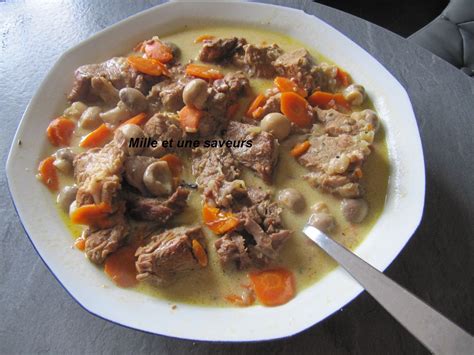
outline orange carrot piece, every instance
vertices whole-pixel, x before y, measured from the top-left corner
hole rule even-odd
[[[47,129],[47,136],[51,144],[55,146],[68,146],[70,143],[71,137],[75,127],[75,123],[71,120],[64,117],[59,117],[51,121]]]
[[[118,286],[126,288],[127,287],[132,287],[138,284],[138,281],[136,279],[137,272],[135,266],[135,257],[136,247],[130,246],[125,246],[119,249],[111,255],[107,257],[104,267],[104,271]]]
[[[277,77],[274,79],[274,83],[280,92],[294,92],[303,97],[307,97],[307,93],[306,90],[300,87],[295,83],[289,79],[285,77]]]
[[[147,57],[150,58],[155,59],[162,63],[166,63],[170,62],[173,58],[173,53],[171,48],[159,40],[153,39],[148,41],[144,42],[144,51]]]
[[[181,128],[186,132],[191,133],[196,133],[198,130],[200,121],[204,112],[191,106],[185,106],[178,112],[179,116],[180,124]]]
[[[269,270],[252,272],[249,275],[252,285],[257,297],[261,303],[267,306],[277,306],[286,303],[294,297],[295,293],[295,282],[293,273],[283,268],[278,268]]]
[[[198,262],[201,267],[206,267],[208,264],[208,257],[206,252],[202,245],[197,240],[193,239],[192,242],[192,248],[193,254],[196,258]]]
[[[181,175],[183,168],[183,164],[181,160],[177,155],[169,153],[159,159],[165,161],[166,161],[173,177],[178,177]]]
[[[76,239],[74,243],[75,248],[81,251],[84,251],[85,249],[85,239],[82,237],[80,237]]]
[[[58,176],[56,171],[56,167],[54,165],[55,158],[51,156],[41,161],[38,167],[38,177],[49,189],[53,191],[57,191],[59,187],[59,183]]]
[[[120,124],[120,126],[122,126],[128,124],[132,124],[139,125],[139,126],[145,123],[147,119],[147,117],[146,113],[143,112],[131,118]]]
[[[325,109],[335,106],[330,103],[332,102],[345,108],[348,109],[350,108],[350,103],[346,101],[341,93],[336,93],[336,94],[320,91],[315,91],[308,99],[309,103],[314,106],[319,106]]]
[[[112,136],[112,130],[108,128],[105,124],[103,124],[87,135],[80,141],[79,146],[82,147],[87,148],[100,147],[104,145]]]
[[[218,234],[223,234],[236,228],[239,223],[239,219],[231,212],[222,212],[219,208],[211,207],[205,204],[202,211],[204,223],[215,233]]]
[[[94,226],[98,226],[104,228],[109,227],[109,223],[108,216],[112,211],[111,206],[103,202],[99,204],[90,204],[84,205],[79,207],[71,213],[71,222],[75,224],[89,225]]]
[[[302,97],[294,92],[283,92],[281,95],[281,111],[287,118],[298,126],[303,128],[311,126],[312,120],[309,112],[311,108],[306,100]]]
[[[234,118],[238,111],[240,106],[238,102],[229,106],[227,109],[226,115],[227,119],[231,119]]]
[[[306,152],[310,147],[311,146],[309,141],[304,141],[304,142],[297,144],[290,152],[291,155],[296,158],[300,156]]]
[[[352,81],[350,75],[342,69],[338,68],[337,71],[336,78],[341,85],[345,87],[347,87],[351,82]]]
[[[144,58],[136,56],[131,56],[127,58],[128,63],[136,70],[145,74],[153,76],[169,75],[169,71],[163,63],[156,59],[150,58]]]
[[[266,100],[266,99],[265,95],[259,93],[251,103],[248,108],[246,112],[246,116],[250,118],[253,118],[253,114],[258,108],[263,106],[265,104]]]
[[[208,80],[212,80],[219,79],[223,77],[223,74],[218,70],[210,66],[204,65],[195,64],[191,63],[192,64],[188,64],[185,71],[187,75],[192,76]]]
[[[201,43],[205,41],[211,40],[215,38],[215,36],[207,34],[205,34],[198,36],[194,41],[194,43]]]

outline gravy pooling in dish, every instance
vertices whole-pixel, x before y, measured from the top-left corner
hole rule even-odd
[[[250,28],[210,27],[189,29],[145,41],[124,58],[114,58],[106,64],[80,67],[76,72],[74,86],[69,98],[71,102],[61,119],[48,129],[48,138],[55,147],[40,169],[40,177],[59,197],[59,209],[77,242],[76,247],[83,250],[92,262],[101,266],[117,284],[178,302],[217,306],[285,303],[301,290],[317,281],[334,267],[335,263],[300,232],[308,220],[351,249],[355,248],[369,231],[383,210],[389,174],[388,157],[384,131],[363,88],[351,82],[350,76],[307,46],[283,35]],[[152,137],[159,140],[200,140],[200,148],[130,148],[130,137]],[[233,141],[252,140],[252,147],[204,148],[204,140],[221,140]],[[49,178],[56,174],[58,186]],[[273,293],[268,288],[280,283]]]

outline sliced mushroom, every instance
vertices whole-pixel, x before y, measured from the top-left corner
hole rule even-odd
[[[291,129],[291,124],[287,117],[280,113],[275,112],[267,114],[260,122],[260,127],[265,131],[270,133],[276,138],[280,141],[284,140],[289,134]]]
[[[129,111],[133,114],[137,114],[146,111],[148,108],[148,104],[145,96],[138,90],[134,88],[127,87],[120,90],[119,95],[121,101]]]
[[[366,96],[365,90],[363,86],[355,84],[352,84],[345,88],[343,92],[343,95],[346,100],[357,106],[361,105],[364,101]]]
[[[75,184],[71,186],[65,186],[59,193],[57,197],[57,202],[63,210],[68,214],[71,204],[75,201],[78,188]]]
[[[118,90],[114,87],[110,81],[103,77],[93,77],[91,80],[91,85],[94,93],[98,95],[106,104],[111,105],[116,105],[119,100],[119,94]]]
[[[208,86],[207,82],[201,79],[193,79],[184,87],[183,94],[183,99],[184,103],[188,106],[194,107],[198,109],[203,109],[209,95],[208,90]]]
[[[84,111],[87,109],[87,105],[79,101],[75,101],[77,102],[72,103],[69,107],[65,109],[63,114],[67,117],[73,119],[78,120]]]
[[[159,161],[151,157],[139,156],[131,156],[126,159],[124,166],[125,175],[125,179],[129,185],[134,187],[139,190],[142,194],[146,195],[148,193],[143,181],[144,174],[148,166],[155,162]]]
[[[71,148],[62,148],[58,150],[57,150],[55,154],[55,158],[54,163],[53,163],[57,169],[66,174],[68,174],[72,171],[73,167],[73,161],[76,155]]]
[[[169,195],[172,191],[173,187],[173,180],[172,175],[167,162],[163,161],[158,161],[148,166],[143,176],[143,181],[145,185],[149,192],[156,196],[165,196]]]
[[[101,117],[100,119],[101,108],[97,106],[91,106],[86,109],[82,114],[79,120],[79,127],[90,130],[97,128],[102,122]]]
[[[121,123],[123,121],[131,117],[132,115],[130,112],[122,102],[119,102],[116,107],[110,110],[100,114],[100,118],[106,123],[108,123],[112,125],[117,125]]]
[[[126,152],[130,155],[137,155],[141,153],[144,148],[140,144],[141,140],[145,137],[144,131],[138,125],[132,124],[126,124],[119,127],[116,132],[115,137],[119,144],[122,144]]]
[[[341,209],[342,213],[346,220],[352,223],[360,223],[364,220],[368,213],[368,206],[367,202],[363,199],[343,199],[341,203]]]
[[[278,201],[293,211],[298,213],[305,209],[306,204],[303,195],[297,190],[293,188],[288,188],[280,191],[278,195]]]

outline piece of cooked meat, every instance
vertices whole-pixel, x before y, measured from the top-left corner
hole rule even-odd
[[[210,93],[206,104],[207,109],[214,118],[221,121],[226,119],[226,114],[228,107],[236,102],[241,97],[245,95],[250,86],[247,76],[241,71],[227,73],[222,79],[215,80],[210,88],[209,93]]]
[[[323,110],[316,107],[315,111],[319,120],[324,124],[324,132],[331,136],[336,136],[343,134],[356,135],[365,132],[368,134],[376,129],[378,122],[378,117],[372,110],[366,110],[359,112],[353,112],[351,115],[342,113],[333,109]]]
[[[233,231],[218,239],[215,243],[217,254],[220,260],[223,265],[234,264],[241,270],[251,265],[261,267],[267,265],[277,259],[280,249],[291,235],[290,231],[283,228],[280,216],[282,210],[277,203],[272,201],[270,193],[259,188],[249,187],[237,197],[233,202],[232,209],[240,222],[239,226]]]
[[[192,241],[196,240],[202,244],[204,238],[200,226],[192,227],[180,227],[167,230],[160,234],[152,236],[148,244],[137,249],[136,254],[137,259],[136,264],[136,268],[138,272],[137,280],[150,282],[156,285],[161,286],[174,281],[180,274],[194,270],[200,267],[198,262],[193,253]]]
[[[243,182],[240,180],[235,180],[240,174],[237,163],[225,146],[217,148],[206,148],[202,147],[192,150],[192,171],[199,189],[201,190],[206,203],[217,206],[224,207],[229,207],[232,202],[233,196],[241,191]]]
[[[309,140],[311,145],[307,152],[306,152],[298,158],[298,162],[312,172],[303,177],[313,186],[338,195],[342,197],[358,197],[362,195],[362,190],[358,182],[362,176],[361,167],[371,151],[370,146],[373,135],[368,136],[363,133],[355,136],[344,134],[334,137],[325,134],[320,136],[312,135]]]
[[[243,219],[242,228],[241,228],[222,237],[215,241],[215,245],[216,251],[220,261],[223,265],[235,264],[238,269],[244,269],[252,265],[259,267],[264,267],[277,259],[280,250],[291,234],[289,230],[280,230],[274,233],[266,233],[263,229],[256,221],[249,217]]]
[[[270,133],[256,129],[256,127],[251,125],[234,121],[230,121],[224,138],[233,141],[252,140],[252,147],[233,147],[229,149],[236,160],[243,165],[255,171],[267,183],[271,183],[273,170],[278,158],[278,151],[279,145],[277,139]]]
[[[199,60],[206,62],[220,62],[224,60],[230,59],[237,53],[242,51],[242,47],[247,43],[245,39],[241,38],[234,37],[232,38],[220,38],[209,40],[204,41],[201,49],[198,56]]]
[[[282,228],[282,221],[280,216],[282,211],[281,207],[275,202],[273,202],[269,192],[253,187],[249,187],[247,190],[247,197],[249,201],[246,204],[237,215],[242,220],[250,218],[260,224],[267,233],[274,233],[278,231]]]
[[[214,244],[216,251],[220,261],[224,265],[228,265],[235,264],[238,269],[242,270],[252,265],[252,262],[249,256],[248,249],[245,243],[245,240],[243,236],[237,233],[231,233],[225,235],[222,237],[217,239]]]
[[[168,113],[157,113],[148,120],[143,128],[145,135],[158,141],[157,147],[148,147],[143,151],[142,155],[152,156],[157,158],[163,156],[171,148],[166,148],[162,146],[162,141],[167,141],[174,140],[173,146],[176,147],[176,142],[184,137],[184,133],[180,127],[178,117],[176,114]]]
[[[337,70],[338,70],[336,66],[325,63],[316,64],[313,58],[307,50],[302,47],[291,52],[285,53],[280,56],[274,61],[273,65],[278,75],[294,79],[298,84],[301,87],[305,89],[310,93],[317,89],[325,91],[333,91],[337,84],[336,80]]]
[[[163,111],[176,112],[184,107],[183,96],[183,91],[186,84],[191,79],[187,77],[182,77],[178,79],[174,78],[166,79],[154,85],[151,89],[147,97],[148,102],[152,111],[156,112],[162,109]]]
[[[229,107],[237,102],[239,98],[245,96],[248,89],[250,87],[249,80],[243,72],[238,71],[228,73],[221,79],[214,80],[208,89],[208,96],[202,116],[200,119],[198,131],[200,137],[209,137],[214,135],[225,127],[229,119],[227,114]]]
[[[310,74],[312,68],[315,63],[312,57],[308,51],[304,48],[300,48],[293,51],[285,53],[280,56],[275,60],[274,65],[278,75],[288,77],[294,78],[299,81],[305,75]]]
[[[83,238],[85,238],[85,251],[86,255],[90,261],[96,264],[101,264],[105,261],[106,257],[117,250],[122,245],[124,240],[128,233],[129,229],[123,217],[123,212],[117,212],[117,215],[110,217],[114,220],[114,224],[112,227],[103,229],[96,229],[92,227],[87,227],[83,233]]]
[[[187,201],[190,191],[183,187],[179,186],[173,194],[166,198],[145,197],[129,191],[124,193],[128,213],[135,219],[153,222],[160,226],[165,224],[174,216],[183,212],[187,205]]]
[[[268,46],[257,46],[252,44],[248,44],[244,46],[244,55],[243,60],[244,66],[251,77],[270,78],[275,76],[276,72],[273,63],[283,52],[279,46],[275,44]]]
[[[95,148],[87,151],[76,156],[73,163],[75,181],[78,187],[78,191],[76,200],[78,207],[84,204],[99,203],[104,202],[112,206],[119,190],[121,189],[121,177],[125,160],[125,154],[122,148],[113,140],[102,148]]]
[[[116,89],[120,89],[124,87],[134,87],[142,91],[143,91],[145,82],[142,74],[140,74],[131,67],[129,65],[126,57],[115,57],[104,62],[97,64],[91,64],[80,66],[75,72],[74,76],[75,76],[72,89],[67,99],[72,102],[81,100],[87,102],[90,98],[90,94],[95,94],[90,90],[92,89],[91,82],[92,79],[98,77],[102,77],[111,83]],[[95,97],[97,95],[91,95]]]
[[[192,150],[192,173],[196,178],[196,182],[200,188],[207,186],[210,182],[218,176],[222,175],[226,181],[233,181],[240,173],[236,162],[230,153],[228,149],[225,147],[211,148],[200,147]]]

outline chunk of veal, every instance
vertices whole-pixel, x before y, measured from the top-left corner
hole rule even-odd
[[[182,274],[200,268],[199,264],[193,253],[192,241],[196,240],[202,244],[203,236],[200,226],[192,227],[179,227],[167,230],[160,234],[151,237],[150,241],[144,246],[137,249],[136,254],[137,259],[136,264],[136,268],[138,272],[137,279],[141,281],[147,281],[159,286],[165,285],[173,281]]]

